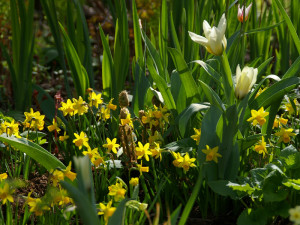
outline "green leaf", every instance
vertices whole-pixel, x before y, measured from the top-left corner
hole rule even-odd
[[[211,189],[216,193],[222,196],[228,196],[233,199],[238,199],[238,196],[234,190],[228,186],[229,181],[225,180],[217,180],[215,181],[209,181],[208,184]]]
[[[296,30],[287,13],[286,13],[284,8],[279,0],[274,0],[274,1],[279,9],[287,25],[291,35],[293,39],[299,54],[300,54],[300,40],[297,34]]]
[[[283,182],[283,186],[284,185],[288,187],[290,187],[294,189],[299,191],[300,189],[300,179],[289,179],[285,182]]]
[[[171,217],[171,225],[176,225],[178,222],[178,217],[179,217],[182,206],[181,204],[172,212]]]
[[[300,66],[300,55],[289,68],[285,74],[283,75],[282,79],[284,79],[295,76],[299,76]]]
[[[191,195],[184,209],[179,222],[178,225],[182,225],[186,224],[188,217],[190,213],[195,202],[201,187],[202,183],[202,170],[200,170],[197,181],[194,187]]]
[[[68,63],[72,73],[71,72],[74,82],[75,86],[78,96],[80,96],[84,99],[86,91],[89,86],[89,81],[88,76],[83,66],[82,65],[77,53],[70,39],[65,31],[63,26],[60,23],[60,27],[63,35],[64,45],[65,50]]]
[[[199,81],[200,85],[204,93],[211,105],[213,105],[217,107],[221,110],[224,111],[225,109],[225,107],[222,101],[214,90],[206,84],[200,80]]]
[[[231,188],[234,191],[244,192],[248,194],[249,195],[250,195],[257,189],[252,187],[247,183],[245,184],[240,185],[242,184],[240,184],[230,182],[228,182],[227,186]]]
[[[268,217],[266,213],[267,209],[265,208],[261,208],[254,210],[250,208],[246,209],[245,209],[238,218],[237,223],[237,225],[254,225],[252,224],[259,225],[263,225],[267,224],[267,221]]]
[[[69,183],[68,183],[64,181],[60,182],[63,188],[64,188],[69,192],[70,196],[74,201],[76,205],[78,214],[79,214],[83,223],[92,225],[93,224],[100,224],[100,222],[97,215],[96,210],[92,203],[89,200],[87,196],[80,191],[80,190]]]
[[[179,74],[180,78],[185,90],[187,99],[187,104],[190,104],[196,102],[200,102],[200,94],[198,90],[198,88],[194,79],[185,61],[183,56],[177,49],[169,48],[168,49],[171,55],[177,71]]]
[[[140,30],[138,14],[135,1],[132,1],[132,13],[133,21],[134,37],[135,51],[135,55],[137,62],[142,63],[140,64],[141,66],[144,64],[143,51],[142,46],[142,42]]]
[[[14,136],[9,137],[5,134],[0,135],[0,141],[1,141],[8,144],[17,149],[25,153],[37,162],[41,164],[43,166],[49,171],[53,169],[59,168],[64,169],[66,168],[64,164],[54,156],[45,149],[38,145],[24,138],[20,138],[12,137]]]
[[[202,67],[211,77],[219,86],[221,84],[220,79],[221,81],[221,75],[216,71],[208,64],[201,60],[194,60],[196,61],[192,61],[192,63],[196,63],[202,66]]]
[[[117,208],[116,210],[110,219],[109,218],[108,225],[122,225],[124,224],[125,216],[126,205],[127,201],[131,200],[129,199],[125,199],[123,200],[119,203]]]
[[[210,105],[200,104],[193,103],[188,107],[177,117],[176,121],[178,121],[179,129],[180,132],[182,136],[185,136],[188,122],[194,113],[204,110],[208,109]]]

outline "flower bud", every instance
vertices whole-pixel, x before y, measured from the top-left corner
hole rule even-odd
[[[237,17],[239,21],[243,23],[244,21],[244,14],[243,16],[244,12],[244,7],[243,5],[240,9],[240,5],[238,5],[238,13]],[[245,10],[245,21],[247,21],[249,14],[250,11],[252,6],[252,2]]]
[[[257,78],[258,70],[257,68],[249,67],[245,66],[241,72],[241,70],[239,64],[236,69],[236,80],[235,95],[238,99],[242,99],[243,97],[247,95],[250,90],[255,83]]]

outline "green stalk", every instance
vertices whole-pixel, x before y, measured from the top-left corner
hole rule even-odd
[[[224,50],[222,57],[221,55],[221,59],[223,67],[225,74],[225,76],[223,76],[223,83],[228,106],[231,106],[234,102],[234,95],[233,82],[232,75],[230,67],[227,56],[225,51]]]

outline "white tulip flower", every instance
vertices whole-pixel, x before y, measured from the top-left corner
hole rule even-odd
[[[205,19],[203,22],[203,28],[205,36],[205,37],[201,36],[189,31],[189,35],[193,41],[202,45],[206,48],[208,52],[214,55],[222,55],[223,51],[225,50],[227,45],[227,41],[225,35],[227,20],[226,22],[225,14],[223,14],[219,22],[218,27],[213,26],[212,28]]]
[[[257,78],[258,70],[257,68],[249,67],[248,66],[244,67],[242,71],[241,70],[239,64],[236,69],[236,81],[235,94],[238,99],[241,99],[248,94],[252,87],[256,82]]]

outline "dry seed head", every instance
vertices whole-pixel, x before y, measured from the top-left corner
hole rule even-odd
[[[128,113],[129,115],[129,110],[126,108],[121,108],[120,115],[120,119],[126,119],[127,115]]]
[[[126,90],[123,90],[119,95],[119,104],[121,108],[126,107],[130,106],[129,105],[129,103],[128,94]]]

